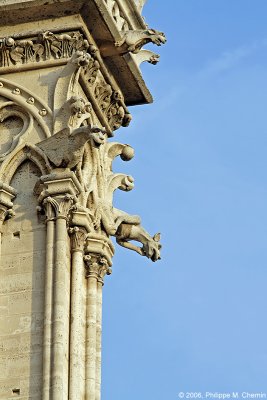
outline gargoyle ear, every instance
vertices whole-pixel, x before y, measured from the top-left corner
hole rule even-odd
[[[147,33],[151,35],[155,34],[155,30],[151,28],[147,30]]]
[[[160,233],[156,233],[153,237],[154,241],[159,242],[160,240],[161,233],[160,235]]]

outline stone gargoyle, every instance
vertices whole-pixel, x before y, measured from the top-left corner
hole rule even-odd
[[[82,159],[85,143],[91,140],[93,147],[98,147],[105,142],[105,130],[96,126],[83,126],[72,131],[68,128],[63,129],[50,137],[39,143],[37,145],[46,155],[52,167],[61,168],[74,168]]]
[[[98,208],[95,217],[96,217],[94,223],[95,228],[99,229],[101,224],[107,233],[107,234],[115,237],[118,244],[124,247],[137,252],[137,253],[150,259],[154,262],[160,259],[160,254],[161,244],[159,243],[160,239],[160,234],[158,233],[151,237],[149,233],[141,226],[141,220],[139,216],[135,215],[131,215],[103,202],[98,204]],[[136,241],[142,244],[142,248],[135,245],[130,241]],[[121,190],[132,190],[130,189],[124,188]]]
[[[129,53],[137,54],[141,51],[142,47],[148,43],[153,43],[159,46],[166,43],[166,37],[164,33],[153,29],[149,29],[142,30],[130,30],[122,33],[122,39],[113,43],[110,41],[103,41],[100,47],[101,54],[105,57],[108,57],[118,55],[123,55]],[[159,56],[151,52],[149,59],[150,60],[152,53],[154,58],[158,60]],[[152,59],[151,64],[155,63]]]
[[[131,30],[124,33],[123,38],[119,41],[115,42],[115,46],[119,49],[121,54],[131,52],[135,54],[139,52],[142,48],[142,47],[148,43],[152,43],[158,46],[162,45],[162,44],[166,43],[166,37],[164,33],[153,29],[147,29],[145,30]]]
[[[131,250],[135,251],[139,254],[146,257],[151,259],[154,262],[160,259],[160,254],[161,244],[159,243],[160,239],[160,233],[156,233],[152,238],[147,231],[139,224],[131,224],[122,222],[119,226],[115,235],[117,243],[122,246]],[[139,247],[130,242],[132,241],[136,241],[142,244],[144,246]]]

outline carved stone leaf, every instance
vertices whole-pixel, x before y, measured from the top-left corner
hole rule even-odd
[[[9,67],[13,65],[44,61],[51,59],[68,59],[77,51],[88,50],[89,44],[81,32],[77,31],[56,34],[52,32],[48,31],[38,35],[37,37],[28,38],[20,40],[16,40],[11,37],[0,39],[0,67]]]

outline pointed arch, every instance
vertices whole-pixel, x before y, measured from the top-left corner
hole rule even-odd
[[[28,144],[24,144],[16,149],[16,151],[11,154],[2,164],[0,168],[0,181],[1,181],[9,185],[13,177],[17,170],[24,161],[29,160],[33,162],[37,166],[40,171],[41,175],[48,175],[51,171],[48,160],[44,153],[36,146]]]

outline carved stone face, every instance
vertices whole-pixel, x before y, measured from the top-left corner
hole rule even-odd
[[[160,256],[160,251],[161,247],[160,243],[155,240],[153,239],[147,242],[143,247],[144,255],[149,258],[154,262],[162,258]]]
[[[72,114],[77,114],[78,117],[81,117],[85,112],[85,101],[81,98],[77,98],[73,103],[71,106],[71,110]]]
[[[98,147],[103,144],[104,144],[106,136],[106,134],[99,128],[92,128],[92,132],[91,137],[95,145]]]

